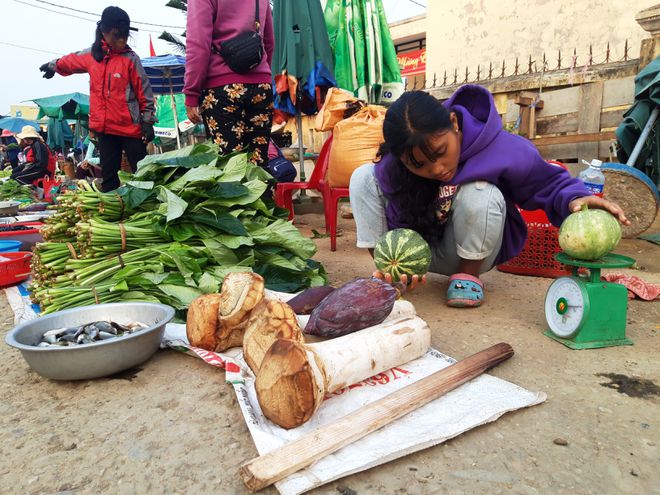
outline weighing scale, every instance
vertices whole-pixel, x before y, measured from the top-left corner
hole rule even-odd
[[[564,253],[559,253],[554,256],[559,262],[572,267],[573,275],[557,278],[550,286],[547,292],[545,302],[545,315],[549,329],[543,334],[573,349],[585,349],[634,344],[625,335],[627,304],[627,288],[623,285],[599,280],[602,268],[620,268],[632,266],[636,260],[622,255],[609,254],[598,260],[594,261],[575,259]],[[579,269],[588,269],[588,273]]]

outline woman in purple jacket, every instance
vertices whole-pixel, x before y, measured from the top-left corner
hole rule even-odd
[[[273,101],[271,65],[274,46],[272,15],[268,0],[258,0],[258,29],[263,41],[264,55],[260,62],[248,72],[240,73],[234,72],[219,53],[224,42],[244,32],[255,30],[255,16],[257,8],[254,0],[189,0],[187,4],[186,59],[184,93],[188,118],[195,123],[204,122],[207,136],[219,146],[221,155],[235,151],[250,151],[249,160],[264,168],[268,162],[267,154],[273,110]]]
[[[515,205],[527,210],[544,209],[553,224],[558,225],[572,212],[579,210],[582,204],[611,211],[624,225],[629,223],[620,207],[610,201],[591,195],[580,180],[573,178],[562,168],[547,164],[530,141],[504,131],[491,94],[484,88],[473,84],[460,87],[444,104],[424,91],[406,92],[388,109],[383,126],[384,142],[379,153],[381,160],[376,164],[363,165],[353,173],[350,183],[350,197],[357,228],[357,245],[372,252],[377,241],[386,231],[397,228],[410,228],[420,233],[428,241],[432,251],[431,272],[450,275],[446,304],[453,307],[478,306],[484,301],[483,284],[478,275],[517,255],[523,248],[527,236],[526,225]],[[410,282],[411,289],[421,280],[415,274]],[[376,272],[375,276],[391,281],[391,276]]]

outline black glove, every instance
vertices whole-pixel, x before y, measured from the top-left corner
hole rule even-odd
[[[42,64],[39,68],[40,71],[44,72],[43,76],[41,77],[48,79],[52,78],[55,74],[55,71],[54,71],[49,67],[49,63]]]
[[[141,128],[143,136],[143,140],[146,144],[147,143],[151,142],[154,138],[155,137],[153,125],[148,123],[142,122],[141,124]]]

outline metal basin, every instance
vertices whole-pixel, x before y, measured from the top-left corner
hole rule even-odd
[[[174,317],[175,310],[167,305],[143,302],[101,304],[70,309],[43,316],[17,326],[6,335],[7,344],[20,350],[24,358],[32,369],[44,377],[56,380],[77,380],[97,378],[113,374],[133,367],[149,359],[158,349],[167,323]],[[43,334],[49,330],[80,325],[102,320],[111,320],[117,323],[124,324],[140,321],[149,327],[124,336],[72,347],[37,347]]]
[[[18,214],[18,209],[21,203],[17,201],[0,201],[0,215],[8,215],[10,216]]]

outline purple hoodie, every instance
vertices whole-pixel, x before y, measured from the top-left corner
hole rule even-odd
[[[506,201],[507,209],[502,246],[496,262],[501,263],[519,254],[523,247],[527,236],[526,225],[515,205],[527,210],[543,209],[552,223],[558,226],[569,214],[568,204],[575,198],[591,195],[580,180],[572,177],[564,168],[550,165],[544,160],[531,142],[525,138],[503,131],[501,119],[495,107],[491,93],[483,87],[475,85],[463,85],[443,104],[450,110],[460,115],[463,136],[457,173],[448,184],[438,181],[438,188],[482,180],[496,185],[501,191]],[[389,229],[405,227],[399,219],[402,186],[392,179],[392,172],[397,167],[404,167],[393,155],[386,155],[376,166],[376,177],[388,203],[386,213]]]
[[[247,74],[236,74],[229,68],[220,55],[211,52],[211,45],[219,48],[222,42],[243,32],[254,29],[255,11],[255,0],[189,0],[187,4],[186,60],[184,84],[185,104],[189,106],[198,106],[201,90],[234,83],[272,83],[272,77],[270,68],[274,47],[272,14],[268,0],[259,0],[260,33],[264,43],[265,55],[260,64]]]

